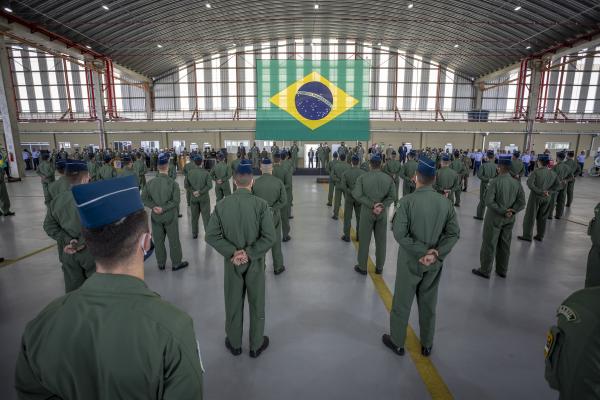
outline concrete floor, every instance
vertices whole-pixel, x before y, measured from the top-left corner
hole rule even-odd
[[[353,245],[340,241],[342,223],[330,219],[331,209],[325,206],[327,186],[315,184],[315,177],[295,177],[294,182],[294,219],[292,223],[292,241],[283,245],[287,271],[282,276],[273,277],[270,255],[267,264],[267,313],[266,332],[271,338],[272,347],[257,360],[248,358],[247,329],[245,333],[244,355],[234,359],[224,348],[223,259],[201,239],[193,241],[186,208],[180,226],[184,255],[192,267],[178,272],[158,271],[153,257],[147,263],[146,276],[149,287],[190,314],[194,320],[205,368],[205,394],[207,399],[383,399],[387,398],[426,399],[431,397],[410,356],[396,357],[380,343],[381,334],[388,331],[388,314],[371,280],[354,273],[356,253]],[[521,213],[513,236],[512,255],[508,279],[484,281],[472,275],[470,269],[478,266],[482,223],[472,219],[478,199],[477,180],[473,178],[458,213],[462,237],[446,262],[440,290],[435,348],[431,359],[453,396],[458,399],[550,399],[559,397],[547,385],[543,376],[543,350],[546,330],[554,321],[555,309],[566,296],[583,286],[587,253],[591,245],[586,233],[586,226],[600,197],[600,179],[584,178],[578,180],[574,205],[563,220],[550,222],[544,243],[517,242],[516,236],[521,233]],[[0,269],[0,397],[7,400],[16,399],[13,387],[14,366],[23,328],[50,300],[63,294],[62,275],[54,247]],[[17,217],[0,218],[0,257],[16,259],[53,244],[41,229],[45,211],[39,179],[32,177],[8,186]],[[384,280],[393,292],[397,246],[390,232]],[[411,323],[418,333],[418,323],[414,308]]]

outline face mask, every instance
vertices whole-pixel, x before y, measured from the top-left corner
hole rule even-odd
[[[144,256],[144,261],[151,257],[154,252],[155,246],[153,241],[151,238],[151,242],[150,247],[146,252],[142,245],[142,249]]]

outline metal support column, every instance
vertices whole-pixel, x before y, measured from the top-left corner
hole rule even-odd
[[[99,146],[102,150],[107,148],[107,143],[105,125],[105,108],[104,97],[102,89],[101,75],[98,71],[102,68],[103,64],[97,62],[92,69],[90,69],[92,84],[94,95],[94,107],[98,125],[99,139]]]
[[[539,58],[531,61],[531,76],[529,96],[527,100],[526,121],[526,134],[522,150],[529,151],[532,145],[532,137],[537,111],[537,107],[540,93],[542,69],[543,62]]]
[[[154,104],[154,88],[153,83],[149,82],[151,83],[146,83],[144,84],[145,88],[145,108],[147,120],[151,121],[153,120]]]
[[[9,161],[12,157],[12,162],[9,162],[11,176],[14,178],[19,178],[24,176],[24,162],[22,158],[21,146],[19,129],[17,119],[17,105],[13,90],[13,85],[10,66],[9,51],[6,45],[4,36],[0,36],[0,110],[3,125],[5,142],[9,156]]]
[[[484,82],[474,83],[475,91],[475,99],[474,110],[482,110],[483,106],[483,92],[485,84]]]

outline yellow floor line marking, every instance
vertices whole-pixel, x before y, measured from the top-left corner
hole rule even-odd
[[[448,387],[434,365],[430,358],[421,356],[421,344],[417,336],[412,327],[408,324],[405,348],[409,353],[414,364],[429,393],[434,400],[448,400],[453,398]],[[375,265],[370,256],[368,257],[368,274],[372,280],[377,292],[382,300],[389,314],[391,310],[392,306],[393,295],[382,276],[375,273]],[[356,236],[356,230],[351,226],[351,238],[355,248],[358,252],[358,241],[355,240]],[[344,218],[344,210],[340,208],[339,215],[339,219],[343,223]]]
[[[56,247],[56,244],[53,244],[37,250],[35,250],[35,251],[20,257],[16,259],[7,259],[2,263],[0,263],[0,268],[9,266],[25,259],[33,256],[55,247]]]

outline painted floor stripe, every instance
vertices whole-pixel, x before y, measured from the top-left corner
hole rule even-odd
[[[33,256],[55,247],[56,247],[56,244],[53,244],[37,250],[33,252],[27,254],[16,259],[7,259],[2,263],[0,263],[0,268],[9,266],[25,259]]]

